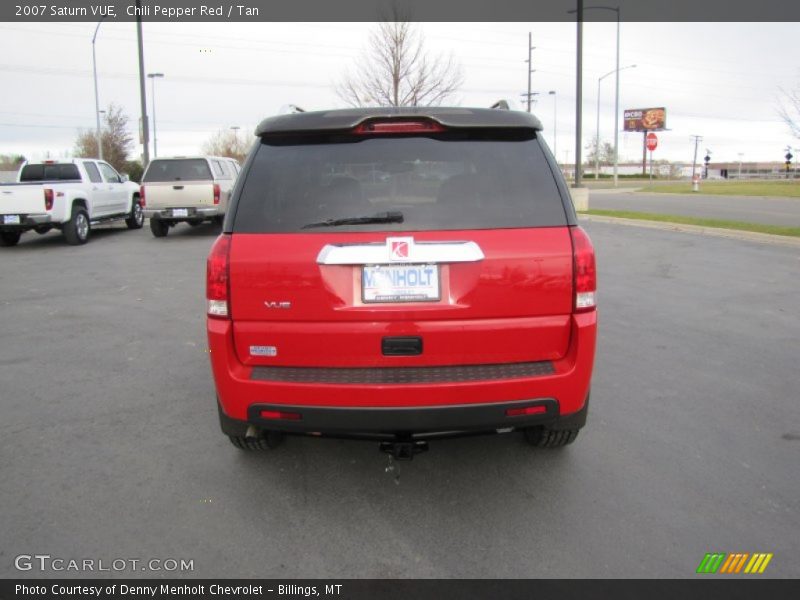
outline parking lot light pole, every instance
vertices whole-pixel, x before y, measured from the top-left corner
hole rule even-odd
[[[553,96],[554,102],[554,113],[553,128],[554,132],[553,139],[553,154],[557,161],[557,93],[555,90],[551,90],[547,94]]]
[[[103,16],[97,24],[92,39],[92,50],[93,70],[94,88],[96,111],[96,139],[98,147],[98,158],[102,160],[103,158],[100,116],[98,84],[96,58],[96,40],[99,28],[106,16]]]
[[[604,75],[598,79],[597,110],[596,138],[595,151],[595,179],[599,179],[599,149],[600,141],[599,137],[600,109],[601,81],[605,78],[616,73],[617,87],[619,84],[619,72],[626,69],[635,68],[635,63],[621,68],[617,68]],[[616,186],[617,169],[618,137],[618,93],[615,105],[615,139],[614,154],[615,168],[614,173]]]
[[[152,99],[153,121],[153,154],[154,158],[157,157],[157,141],[156,118],[155,86],[155,79],[164,77],[164,73],[150,73],[146,75],[151,81],[151,95]]]

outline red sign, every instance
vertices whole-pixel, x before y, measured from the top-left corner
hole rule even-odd
[[[652,152],[657,148],[658,143],[658,139],[655,133],[649,132],[646,137],[646,145],[648,150]]]

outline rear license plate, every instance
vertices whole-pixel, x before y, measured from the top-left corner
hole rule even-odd
[[[4,224],[20,224],[20,216],[18,215],[4,215]]]
[[[423,264],[406,264],[404,265],[390,265],[368,266],[362,267],[362,302],[367,303],[418,302],[431,302],[440,300],[439,265]]]
[[[172,216],[175,217],[187,217],[188,215],[188,209],[184,208],[178,208],[172,210]]]

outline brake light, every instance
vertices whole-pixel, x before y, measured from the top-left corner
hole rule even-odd
[[[220,198],[221,192],[219,184],[214,184],[213,187],[213,201],[214,205],[218,205],[220,202]]]
[[[596,306],[596,288],[597,284],[595,256],[593,247],[588,236],[581,227],[570,227],[573,249],[574,275],[575,303],[574,308],[575,312],[584,312],[594,310]]]
[[[364,135],[375,134],[392,134],[415,133],[435,133],[444,132],[445,128],[437,122],[430,120],[398,120],[394,121],[369,121],[359,124],[353,131],[354,134]]]
[[[230,317],[229,302],[229,256],[231,239],[229,235],[221,234],[214,243],[207,260],[207,313],[209,317],[226,319]]]
[[[52,210],[54,201],[54,194],[53,189],[46,188],[43,190],[44,194],[45,210],[48,211]]]
[[[145,187],[144,185],[140,185],[140,205],[143,209],[146,205],[145,194]]]

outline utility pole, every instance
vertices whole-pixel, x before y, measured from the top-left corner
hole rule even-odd
[[[692,171],[692,180],[694,181],[696,174],[697,155],[699,142],[702,141],[702,136],[697,135],[693,135],[690,137],[694,138],[695,145],[694,146],[694,153]]]
[[[529,31],[528,46],[528,58],[526,61],[528,65],[527,71],[527,93],[520,94],[526,99],[527,108],[527,112],[531,114],[533,96],[538,95],[538,92],[532,92],[531,90],[532,80],[532,74],[535,70],[532,67],[532,52],[535,48],[532,44],[532,33]]]
[[[98,149],[98,157],[101,161],[103,157],[102,140],[100,118],[98,85],[96,55],[96,39],[100,26],[105,18],[105,16],[102,16],[95,29],[92,39],[92,52],[93,70],[94,86],[96,121],[96,137]]]
[[[139,75],[141,111],[143,150],[143,167],[146,168],[149,163],[149,127],[147,113],[144,60],[143,55],[142,23],[141,20],[141,0],[136,0],[136,14],[138,49]]]
[[[575,173],[574,187],[578,188],[581,187],[581,167],[582,123],[582,62],[583,30],[583,13],[584,7],[583,0],[577,0],[576,21],[577,19],[577,45],[576,78],[576,115],[575,164],[576,168]]]

